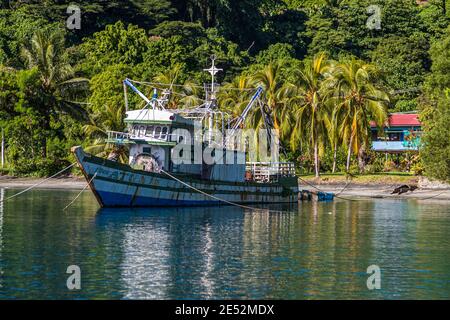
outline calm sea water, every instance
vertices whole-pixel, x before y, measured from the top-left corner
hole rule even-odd
[[[305,203],[292,208],[273,208],[284,212],[257,211],[253,212],[232,207],[210,208],[146,209],[116,209],[100,210],[90,192],[86,192],[66,211],[61,210],[77,195],[77,191],[50,191],[36,190],[0,205],[0,299],[275,299],[450,299],[450,203],[433,201],[395,201],[387,200],[322,203]],[[69,291],[66,286],[68,265],[78,265],[81,269],[81,291]],[[367,290],[367,268],[370,264],[381,267],[381,290]],[[6,197],[18,191],[0,189],[0,196]]]

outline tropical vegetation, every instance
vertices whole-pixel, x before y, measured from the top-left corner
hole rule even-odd
[[[450,64],[450,5],[448,1],[378,0],[313,0],[124,0],[79,0],[76,5],[81,9],[80,29],[67,28],[67,23],[74,13],[66,10],[72,2],[59,0],[0,1],[0,124],[6,139],[6,169],[12,175],[48,175],[73,162],[70,146],[83,145],[93,153],[106,154],[109,146],[103,143],[107,130],[124,130],[123,120],[125,109],[122,88],[124,78],[159,83],[173,83],[174,98],[170,103],[171,108],[198,105],[203,97],[200,88],[209,78],[203,69],[209,65],[209,58],[213,53],[224,72],[219,74],[221,110],[237,116],[251,98],[251,88],[263,86],[265,107],[257,109],[248,117],[248,125],[261,128],[266,112],[280,133],[284,158],[296,162],[300,171],[318,176],[325,172],[370,173],[392,169],[391,160],[371,152],[370,121],[385,125],[389,113],[420,111],[424,132],[420,157],[408,155],[396,161],[394,167],[428,175],[443,180],[450,180]],[[380,18],[380,28],[371,27],[368,22]],[[368,8],[375,5],[381,10],[379,18]],[[129,96],[132,105],[139,106],[139,100]]]

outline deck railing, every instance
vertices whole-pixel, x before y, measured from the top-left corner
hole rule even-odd
[[[108,135],[107,142],[114,142],[121,143],[125,141],[136,140],[145,140],[151,142],[151,141],[164,142],[179,142],[181,136],[184,140],[185,137],[180,135],[172,134],[167,134],[169,133],[163,134],[161,133],[157,135],[155,134],[151,134],[141,135],[132,133],[128,133],[112,131],[108,131],[107,134]]]
[[[295,176],[295,164],[288,162],[280,162],[276,163],[272,162],[251,162],[246,164],[247,180],[251,180],[259,182],[274,182],[278,181],[280,177],[290,177]]]
[[[131,136],[129,133],[120,132],[112,131],[107,131],[108,138],[108,141],[120,141],[129,140]]]

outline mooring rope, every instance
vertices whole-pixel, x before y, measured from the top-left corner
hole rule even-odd
[[[441,195],[447,192],[445,191],[442,192],[436,195],[425,198],[419,199],[416,200],[426,200],[433,199],[440,196]]]
[[[95,172],[94,176],[89,180],[87,184],[78,194],[63,210],[64,211],[72,205],[79,197],[87,188],[90,185],[97,175],[97,172]]]
[[[349,186],[352,181],[350,180],[348,180],[348,182],[346,184],[342,189],[343,190],[341,190],[334,196],[338,196],[343,193],[344,190]]]
[[[320,189],[307,181],[303,179],[299,176],[296,177],[306,184],[314,188],[320,192],[326,192]],[[357,201],[354,199],[350,199],[342,197],[339,196],[339,194],[343,192],[343,190],[349,185],[346,185],[341,192],[338,193],[338,195],[334,195],[336,198],[348,201]]]
[[[58,172],[52,176],[36,184],[29,187],[22,191],[7,198],[0,202],[2,203],[14,198],[39,186],[66,171],[76,165],[77,164],[76,162]]]
[[[266,210],[267,209],[256,208],[248,206],[238,204],[212,195],[202,191],[188,184],[163,170],[161,170],[161,173],[163,173],[174,180],[195,191],[206,196],[216,200],[222,202],[226,203],[230,205],[246,209],[256,211],[261,211],[278,213],[282,213],[282,211]]]
[[[356,201],[355,199],[351,199],[342,197],[339,196],[348,186],[351,182],[350,180],[344,187],[341,191],[336,194],[335,195],[336,198],[348,201]],[[326,192],[313,185],[307,181],[298,176],[297,177],[306,184],[312,187],[321,192]],[[422,199],[418,198],[417,200],[427,200],[435,198],[445,193],[445,191],[435,195]],[[361,196],[364,198],[377,199],[380,197],[366,196]],[[390,190],[388,189],[383,189],[383,191],[386,190]]]

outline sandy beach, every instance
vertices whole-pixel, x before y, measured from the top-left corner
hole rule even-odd
[[[392,184],[388,185],[378,184],[367,184],[351,183],[347,185],[346,183],[335,183],[329,184],[321,183],[317,184],[309,181],[314,187],[301,181],[299,186],[301,190],[320,191],[335,193],[339,198],[343,198],[356,199],[360,198],[397,199],[412,199],[427,200],[429,199],[450,201],[450,189],[436,189],[420,188],[412,192],[408,192],[401,195],[391,194],[393,190],[402,184]],[[86,187],[87,182],[81,177],[66,177],[62,178],[51,179],[36,187],[39,189],[52,189],[75,190],[80,190]],[[27,188],[41,182],[46,179],[26,178],[19,178],[0,176],[0,188],[19,189]]]
[[[396,194],[392,194],[393,189],[401,185],[392,185],[388,186],[378,185],[347,185],[343,184],[341,185],[316,185],[316,187],[322,191],[334,193],[338,198],[353,199],[362,199],[366,198],[385,199],[399,199],[436,200],[441,200],[450,201],[450,189],[418,189],[412,192],[408,192],[400,195]],[[300,189],[303,189],[313,191],[317,191],[317,189],[305,184],[300,184]]]
[[[76,190],[80,190],[84,188],[87,184],[86,180],[82,177],[65,177],[63,178],[59,178],[51,179],[45,182],[37,187],[39,189],[53,189]],[[0,188],[19,189],[27,188],[39,183],[45,180],[45,178],[40,179],[34,178],[18,178],[12,177],[0,176]]]

